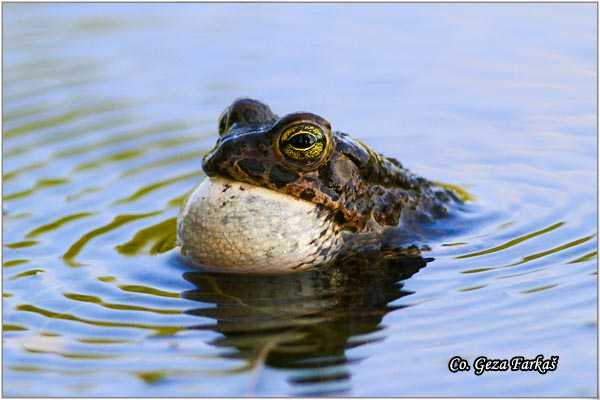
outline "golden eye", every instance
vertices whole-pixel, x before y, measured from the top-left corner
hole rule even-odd
[[[279,138],[279,147],[281,152],[286,156],[297,161],[305,161],[309,162],[316,159],[323,154],[326,146],[326,136],[322,130],[316,125],[305,123],[300,123],[291,126],[283,131]]]

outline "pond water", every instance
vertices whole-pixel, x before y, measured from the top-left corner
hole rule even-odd
[[[71,4],[3,4],[3,379],[5,396],[280,396],[290,395],[387,396],[597,396],[597,91],[596,4]],[[327,117],[334,129],[347,132],[427,178],[461,186],[473,195],[466,213],[444,223],[451,234],[431,241],[422,258],[392,264],[375,273],[366,268],[344,276],[328,271],[279,276],[240,276],[203,273],[181,263],[173,249],[175,220],[181,200],[202,178],[201,158],[214,144],[219,113],[239,95],[261,98],[279,115],[303,109]],[[448,363],[456,355],[472,364],[479,355],[497,359],[532,358],[560,356],[555,371],[449,372]],[[373,253],[363,263],[381,264]]]

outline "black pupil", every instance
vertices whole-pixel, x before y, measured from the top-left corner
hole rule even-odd
[[[310,147],[316,142],[316,138],[312,135],[308,134],[298,134],[289,139],[289,144],[298,149],[306,149]]]

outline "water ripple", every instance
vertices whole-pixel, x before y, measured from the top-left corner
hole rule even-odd
[[[3,200],[6,201],[26,197],[39,192],[39,189],[47,188],[66,184],[70,182],[70,179],[59,178],[57,179],[43,179],[38,181],[32,188],[9,194],[3,196]]]
[[[148,330],[152,330],[161,335],[172,335],[184,328],[177,326],[169,326],[153,325],[119,322],[113,322],[101,320],[94,320],[78,317],[71,314],[51,311],[32,305],[22,304],[15,307],[16,311],[21,311],[35,313],[43,316],[52,320],[66,320],[74,322],[92,325],[98,327],[107,327],[130,328]]]
[[[36,228],[31,231],[24,236],[28,238],[37,236],[41,234],[49,232],[59,228],[69,222],[97,214],[97,212],[84,212],[80,213],[77,213],[60,218],[54,221]]]
[[[472,253],[456,256],[457,259],[475,257],[488,254],[507,249],[520,243],[535,237],[546,233],[554,230],[560,227],[566,223],[564,222],[560,222],[548,227],[511,240],[501,245],[495,247],[480,251]],[[508,225],[504,224],[504,228]]]
[[[516,14],[507,3],[474,8],[391,5],[385,14],[381,7],[318,5],[289,13],[288,5],[190,4],[171,8],[164,4],[5,4],[3,46],[3,350],[5,395],[66,397],[165,396],[373,396],[408,395],[595,396],[597,320],[597,162],[594,15],[563,6],[526,7]],[[215,144],[218,115],[229,101],[242,94],[265,98],[279,114],[304,108],[327,117],[334,128],[347,131],[420,173],[458,191],[469,207],[456,218],[439,222],[447,235],[433,242],[421,258],[400,261],[384,251],[347,260],[331,269],[284,276],[242,276],[194,271],[177,255],[176,210],[202,176],[202,156]],[[471,375],[447,374],[448,356],[539,354],[560,354],[560,369],[551,374]],[[450,31],[459,47],[437,46]],[[308,63],[296,62],[315,48],[319,54]],[[326,27],[315,32],[299,29],[308,24]],[[258,45],[250,52],[242,45],[249,40]],[[456,22],[476,21],[466,29]],[[318,71],[322,79],[305,79]]]
[[[78,255],[86,244],[91,240],[97,237],[113,230],[133,221],[149,217],[160,214],[162,211],[155,211],[155,212],[133,215],[119,215],[114,218],[113,221],[108,224],[88,232],[84,234],[81,238],[71,245],[67,251],[61,256],[69,266],[81,266],[82,264],[74,262],[74,258]]]
[[[112,303],[108,303],[104,302],[101,298],[96,296],[79,294],[73,293],[62,293],[67,298],[76,301],[91,303],[96,304],[109,309],[119,310],[136,311],[147,312],[159,314],[164,314],[177,315],[182,314],[182,310],[176,310],[160,309],[124,304]]]
[[[157,190],[169,185],[194,178],[197,180],[202,174],[199,172],[195,171],[193,172],[184,174],[160,181],[143,187],[137,190],[136,192],[129,196],[117,200],[112,204],[118,204],[132,202],[138,200],[143,197]]]

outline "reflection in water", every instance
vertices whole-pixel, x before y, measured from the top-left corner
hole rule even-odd
[[[402,289],[401,281],[410,277],[432,260],[400,253],[396,250],[371,252],[349,257],[327,270],[310,271],[288,275],[239,275],[204,272],[186,272],[184,278],[195,285],[196,289],[182,293],[184,298],[205,303],[186,313],[215,319],[217,324],[199,325],[191,328],[214,330],[225,335],[211,343],[216,346],[236,349],[225,357],[247,360],[254,367],[262,365],[291,370],[289,379],[293,384],[301,385],[302,395],[345,394],[350,387],[350,374],[345,365],[357,361],[346,356],[346,349],[381,339],[381,335],[370,335],[380,329],[379,325],[384,315],[395,308],[388,303],[412,293]]]
[[[597,396],[597,91],[596,5],[430,4],[302,4],[51,4],[14,2],[3,6],[3,273],[3,395],[11,397],[114,397],[281,396],[285,394],[350,394],[360,396]],[[394,262],[377,272],[359,272],[350,266],[381,262],[349,259],[335,270],[280,277],[231,277],[193,272],[181,279],[181,265],[170,263],[179,204],[202,177],[201,157],[215,145],[218,116],[224,106],[240,95],[256,95],[281,110],[306,109],[326,116],[332,124],[428,178],[458,184],[478,197],[458,217],[435,222],[431,230],[410,243],[431,245],[436,264],[412,277],[404,288],[398,283],[418,269],[425,260]],[[551,374],[449,374],[446,365],[452,355],[534,356],[560,354],[560,367]],[[393,305],[411,306],[386,315]],[[407,287],[418,292],[400,300]],[[474,200],[469,193],[461,192],[462,200]]]

